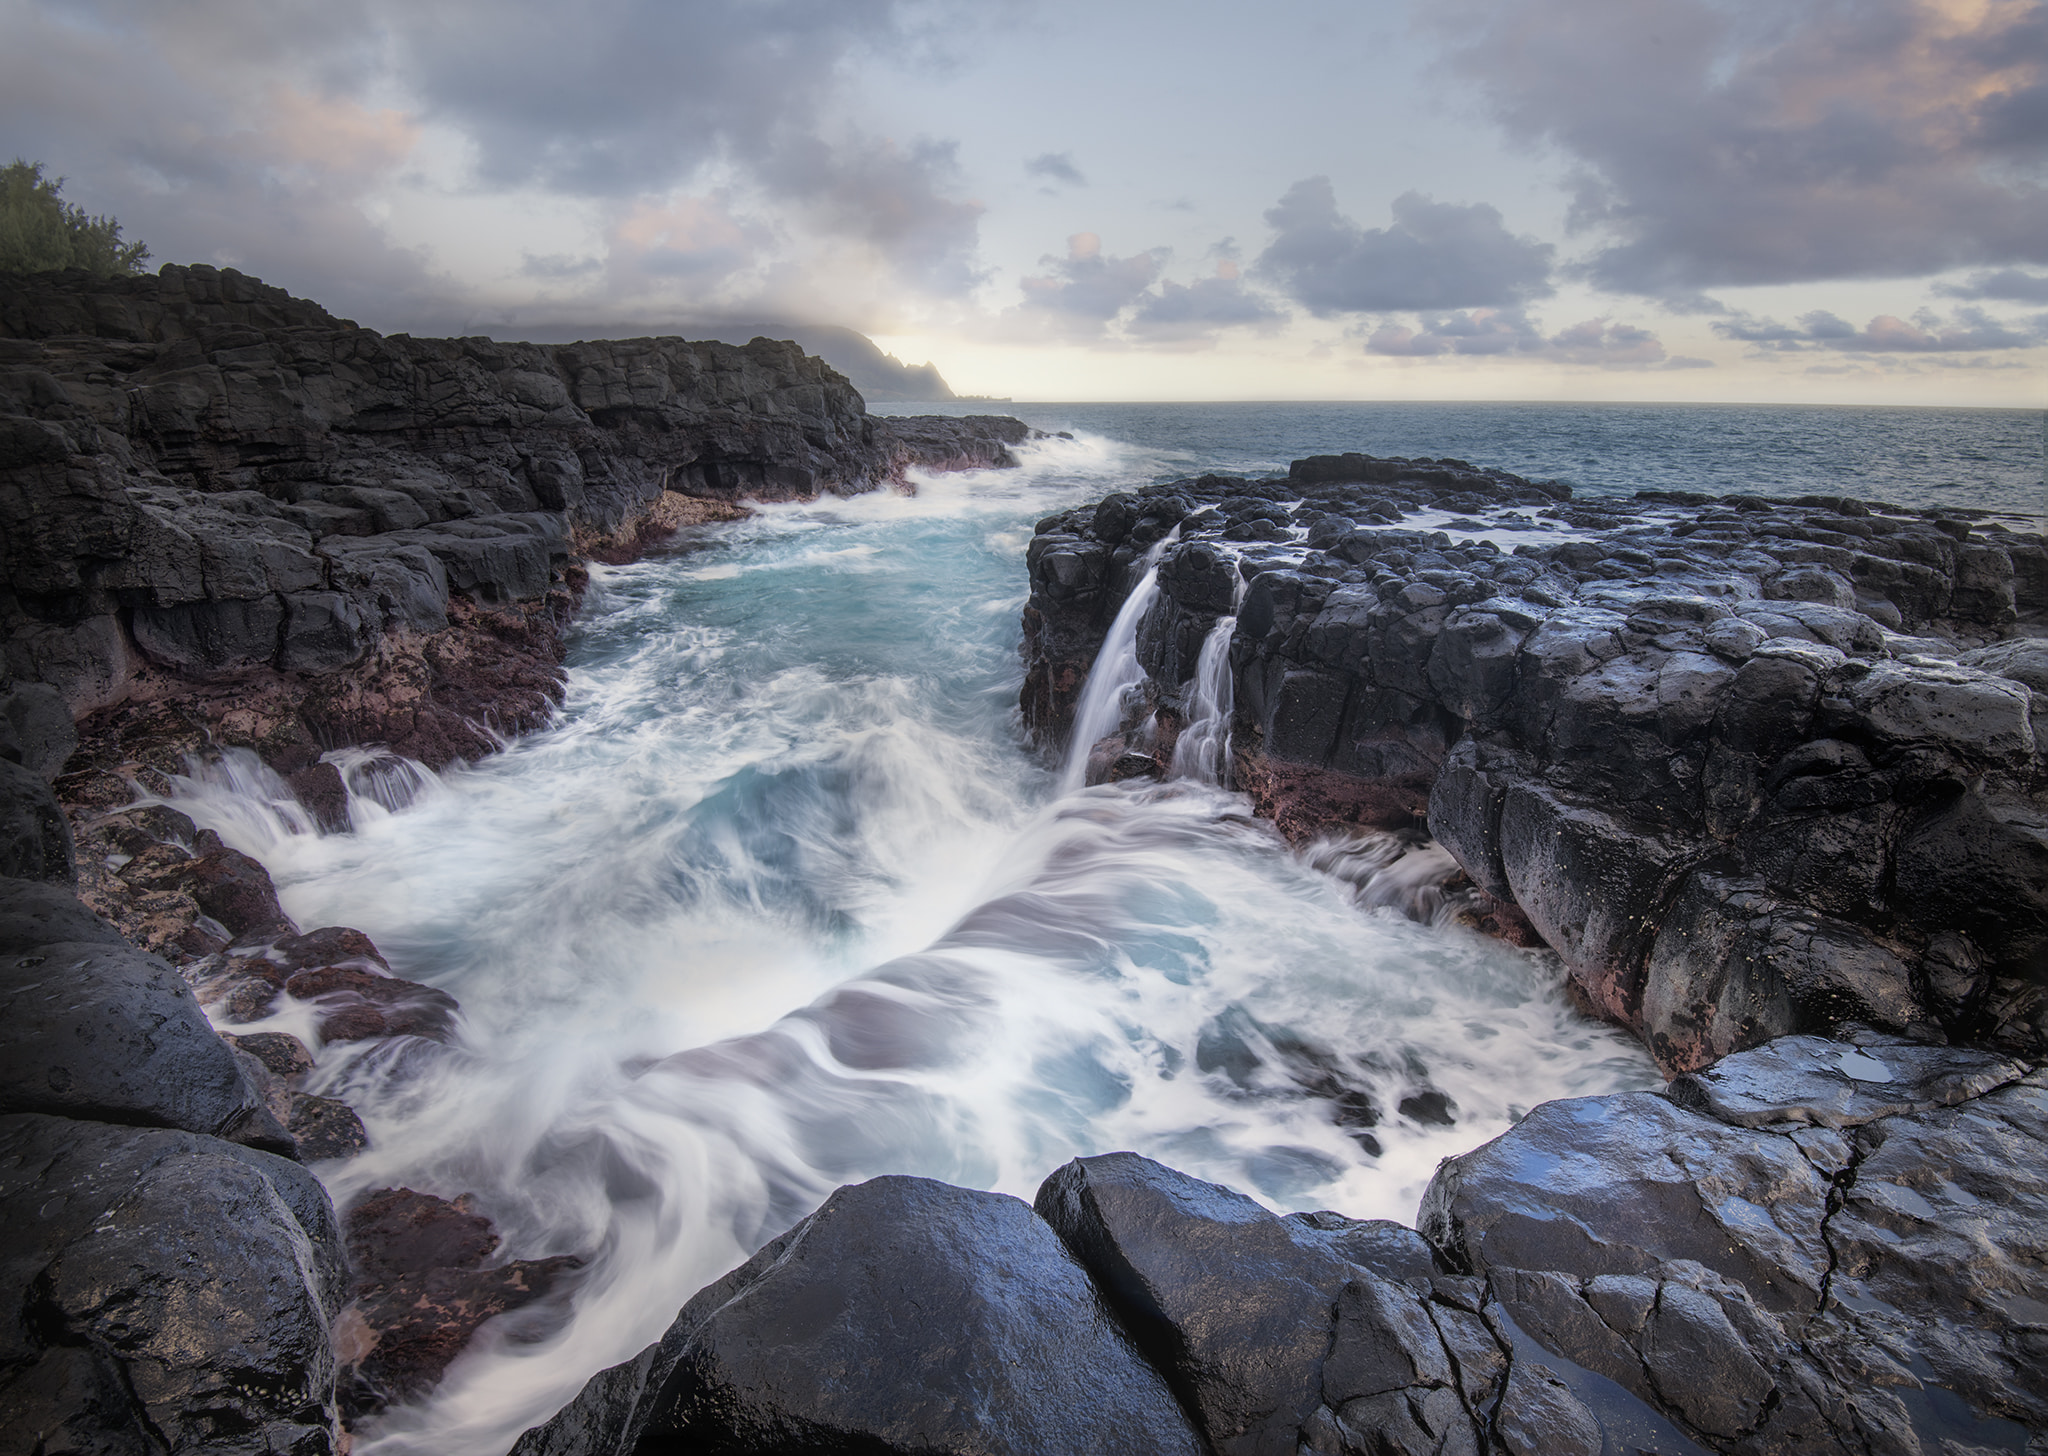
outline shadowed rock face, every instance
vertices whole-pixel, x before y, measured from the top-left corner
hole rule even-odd
[[[378,335],[232,270],[168,267],[154,277],[108,280],[77,273],[0,276],[0,512],[10,524],[0,558],[13,592],[0,612],[6,675],[57,687],[73,712],[173,697],[291,773],[336,744],[380,740],[433,764],[491,751],[490,734],[536,727],[557,696],[558,624],[575,594],[574,556],[625,560],[682,525],[730,516],[741,499],[785,500],[866,491],[903,479],[905,470],[1003,465],[1029,432],[1015,420],[875,419],[845,378],[785,341],[741,345],[652,338],[548,346]]]
[[[1297,840],[1348,823],[1429,830],[1485,894],[1514,906],[1565,961],[1586,1004],[1636,1032],[1668,1071],[1690,1069],[1779,1035],[1858,1021],[1891,1031],[2038,1052],[2048,1028],[2048,551],[2039,535],[1832,498],[1785,501],[1646,493],[1631,500],[1567,501],[1564,489],[1451,462],[1340,456],[1299,461],[1284,481],[1203,477],[1116,495],[1041,522],[1028,555],[1033,592],[1025,612],[1027,722],[1057,741],[1109,623],[1142,574],[1144,553],[1174,527],[1180,539],[1158,562],[1158,593],[1137,632],[1148,707],[1185,718],[1201,643],[1236,601],[1230,644],[1237,782]],[[1490,527],[1572,537],[1510,550],[1453,534],[1483,528],[1469,518],[1432,531],[1399,524],[1421,510],[1485,516]],[[1115,763],[1122,745],[1107,739],[1092,756]]]

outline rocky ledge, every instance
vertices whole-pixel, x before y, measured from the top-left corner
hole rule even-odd
[[[1026,720],[1055,742],[1070,733],[1077,694],[1114,619],[1144,583],[1134,645],[1143,680],[1092,757],[1095,777],[1170,773],[1177,733],[1221,700],[1235,781],[1297,841],[1362,825],[1429,835],[1450,852],[1504,927],[1530,929],[1562,957],[1587,1007],[1635,1032],[1671,1074],[1778,1036],[1855,1022],[1914,1037],[2038,1055],[2048,1031],[2048,556],[2036,521],[1917,512],[1841,498],[1708,497],[1664,492],[1575,501],[1567,489],[1465,464],[1349,455],[1307,458],[1276,480],[1200,477],[1118,495],[1040,522],[1028,559]],[[1222,681],[1204,684],[1197,669],[1213,637]]]
[[[1546,1103],[1497,1141],[1442,1165],[1413,1228],[1326,1212],[1276,1217],[1248,1198],[1128,1153],[1080,1159],[1051,1174],[1032,1202],[899,1176],[850,1187],[687,1304],[659,1343],[596,1377],[558,1417],[523,1437],[513,1456],[630,1456],[634,1453],[1214,1452],[1219,1456],[1600,1456],[1604,1453],[1940,1453],[2041,1449],[2048,1427],[2048,1183],[2037,1149],[2048,1128],[2048,1082],[2016,1060],[1862,1033],[1856,1045],[1798,1036],[1731,1058],[1664,1091]]]

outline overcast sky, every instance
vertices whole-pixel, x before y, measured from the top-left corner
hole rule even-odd
[[[155,260],[231,264],[381,330],[432,333],[769,317],[847,324],[966,391],[1030,398],[1520,398],[1784,400],[2041,406],[2048,382],[2048,3],[2014,0],[1280,0],[1254,8],[1189,0],[279,0],[0,0],[0,148],[66,176],[66,198],[117,217]]]

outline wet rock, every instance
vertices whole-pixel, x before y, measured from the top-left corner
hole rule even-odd
[[[1671,1101],[1733,1127],[1756,1127],[1782,1123],[1804,1123],[1839,1129],[1856,1127],[1883,1117],[1952,1106],[2025,1077],[2026,1065],[1991,1052],[1917,1044],[1892,1038],[1863,1037],[1861,1046],[1810,1036],[1786,1036],[1728,1063],[1679,1076],[1665,1090]]]
[[[79,741],[70,708],[57,690],[43,683],[22,683],[0,697],[0,758],[19,764],[49,784],[59,776]]]
[[[634,1449],[923,1452],[944,1450],[1201,1451],[1204,1447],[1158,1374],[1137,1356],[1082,1270],[1051,1230],[1019,1200],[893,1176],[838,1190],[819,1211],[725,1279],[689,1304],[660,1346],[629,1366],[600,1376],[556,1422],[522,1439],[520,1452],[627,1449],[619,1425],[642,1432]],[[602,1436],[573,1447],[560,1443],[561,1428],[601,1426]]]
[[[1543,785],[1516,781],[1503,794],[1498,838],[1506,883],[1540,935],[1563,954],[1590,1000],[1609,1017],[1633,1025],[1641,1013],[1643,965],[1676,882],[1691,857],[1686,841],[1662,829],[1568,800]]]
[[[229,1043],[255,1056],[271,1075],[289,1081],[301,1077],[313,1068],[312,1052],[297,1037],[281,1032],[259,1032],[224,1037]]]
[[[326,833],[346,832],[351,828],[346,787],[338,770],[331,764],[323,761],[291,774],[288,782],[298,800],[312,815],[319,828]]]
[[[0,1251],[0,1283],[16,1303],[0,1345],[0,1414],[23,1450],[281,1452],[324,1453],[340,1449],[328,1324],[341,1292],[340,1244],[325,1191],[296,1164],[204,1136],[27,1115],[0,1116],[0,1220],[10,1232]]]
[[[124,944],[99,941],[43,942],[0,953],[0,1111],[36,1113],[205,1133],[289,1156],[295,1146],[219,1036],[214,1032],[179,975],[163,962]]]
[[[1220,567],[1247,582],[1231,636],[1233,778],[1295,843],[1356,828],[1429,827],[1473,882],[1559,952],[1584,1005],[1640,1034],[1673,1073],[1779,1034],[1854,1022],[2038,1052],[2048,1047],[2048,907],[2036,892],[2048,738],[2048,547],[2002,527],[1994,543],[1880,504],[1800,502],[1645,491],[1633,503],[1571,502],[1562,519],[1595,537],[1500,551],[1393,524],[1412,508],[1486,514],[1548,499],[1535,484],[1465,465],[1355,455],[1300,461],[1286,481],[1172,484],[1221,508],[1186,518],[1138,637],[1145,692],[1162,716],[1187,711],[1194,655],[1226,604]],[[1048,563],[1113,549],[1130,565],[1140,493],[1100,511],[1070,511],[1043,524],[1029,555],[1026,722],[1056,738],[1125,582],[1079,600]],[[1254,548],[1243,527],[1281,521],[1308,537]]]
[[[296,1144],[299,1160],[309,1163],[353,1157],[369,1147],[368,1134],[358,1114],[343,1101],[299,1092],[290,1094],[286,1125]]]
[[[319,1008],[319,1034],[325,1042],[345,1042],[397,1036],[415,1036],[436,1041],[447,1041],[458,1006],[453,997],[438,989],[355,966],[339,965],[297,972],[284,982],[283,989],[298,1000],[314,1002]]]
[[[1599,1411],[1601,1393],[1568,1372],[1588,1369],[1645,1398],[1699,1446],[1725,1451],[2015,1450],[2048,1431],[2048,1390],[2032,1357],[2042,1296],[2041,1227],[2048,1185],[2025,1146],[2048,1129],[2048,1097],[2021,1065],[1983,1053],[1863,1034],[1853,1044],[1797,1035],[1726,1057],[1709,1071],[1678,1078],[1667,1096],[1636,1094],[1546,1104],[1497,1141],[1442,1166],[1422,1206],[1422,1227],[1445,1259],[1489,1278],[1507,1316],[1557,1362],[1575,1397]]]
[[[100,946],[126,946],[118,930],[81,904],[77,897],[64,886],[42,881],[0,878],[0,955],[18,955],[30,952],[39,945],[55,942],[80,942]]]
[[[0,759],[0,878],[55,881],[67,885],[76,880],[72,834],[63,810],[41,777],[19,763]]]
[[[1294,1434],[1321,1401],[1319,1366],[1330,1343],[1330,1309],[1354,1271],[1307,1228],[1286,1224],[1240,1193],[1200,1182],[1130,1153],[1077,1160],[1054,1173],[1040,1189],[1035,1206],[1101,1286],[1147,1355],[1166,1372],[1219,1451],[1292,1450]]]
[[[355,1272],[351,1302],[337,1321],[336,1344],[348,1366],[342,1377],[350,1409],[359,1412],[430,1390],[483,1321],[543,1299],[579,1261],[562,1256],[487,1266],[500,1241],[489,1222],[461,1198],[453,1202],[403,1188],[373,1190],[347,1211],[344,1221],[349,1256]]]
[[[132,891],[183,894],[199,911],[220,924],[234,939],[254,941],[291,932],[294,928],[278,903],[275,888],[266,870],[258,861],[224,844],[212,830],[196,833],[191,853],[174,843],[160,843],[143,850],[119,870],[119,877]]]

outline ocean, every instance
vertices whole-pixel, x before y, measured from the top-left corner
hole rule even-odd
[[[1465,459],[1608,494],[1643,488],[1873,496],[1921,508],[2046,514],[2037,412],[1640,406],[958,404],[945,413],[1008,412],[1066,437],[1025,447],[1022,468],[922,479],[917,492],[764,507],[747,520],[689,530],[646,561],[593,569],[556,722],[485,761],[438,774],[362,749],[333,755],[350,785],[354,833],[320,835],[254,759],[232,755],[183,781],[178,806],[268,866],[297,922],[366,930],[402,975],[447,989],[464,1008],[453,1046],[334,1045],[322,1049],[312,1089],[348,1098],[369,1127],[370,1151],[320,1170],[338,1203],[388,1185],[472,1198],[502,1231],[506,1258],[574,1254],[587,1261],[568,1298],[496,1321],[424,1402],[385,1413],[359,1435],[358,1450],[494,1456],[606,1367],[658,1337],[684,1299],[849,1181],[906,1172],[1028,1196],[1048,1171],[1075,1156],[1130,1147],[1271,1205],[1409,1220],[1437,1161],[1496,1136],[1538,1101],[1656,1084],[1642,1050],[1572,1010],[1555,959],[1488,940],[1436,913],[1442,852],[1383,840],[1292,851],[1239,797],[1201,779],[1077,789],[1017,721],[1025,553],[1035,519],[1112,490],[1202,471],[1267,473],[1304,454],[1346,450]],[[310,1012],[295,1007],[264,1024],[310,1035]]]

